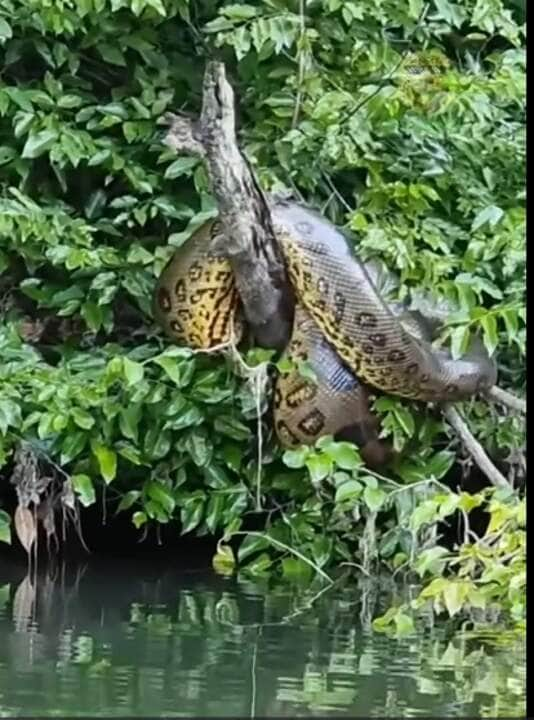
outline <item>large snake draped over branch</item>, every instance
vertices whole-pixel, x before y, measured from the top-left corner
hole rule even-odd
[[[478,339],[474,338],[466,356],[455,361],[447,350],[436,349],[431,343],[431,323],[398,304],[387,303],[377,288],[379,278],[372,264],[365,265],[357,259],[343,233],[320,215],[291,201],[270,198],[270,208],[276,239],[282,251],[295,299],[293,330],[285,354],[296,363],[290,372],[278,375],[275,388],[274,415],[276,433],[284,446],[313,443],[318,437],[352,428],[354,441],[363,449],[367,448],[369,463],[379,464],[385,457],[370,451],[379,447],[376,420],[369,411],[368,388],[419,401],[440,403],[465,399],[492,387],[496,379],[496,368]],[[231,266],[224,256],[224,238],[220,224],[215,220],[202,226],[172,258],[160,276],[155,294],[154,311],[156,319],[173,339],[196,348],[207,348],[241,338],[245,327],[237,288]],[[304,377],[299,370],[299,362],[306,360],[316,377]]]

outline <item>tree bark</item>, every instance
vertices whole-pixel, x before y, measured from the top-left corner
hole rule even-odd
[[[206,68],[203,87],[203,100],[200,118],[196,121],[182,115],[167,114],[164,119],[169,126],[166,143],[177,151],[201,156],[207,163],[213,191],[219,210],[219,220],[223,226],[224,245],[217,248],[230,260],[246,318],[259,345],[280,350],[286,346],[291,333],[294,305],[293,293],[287,277],[283,258],[275,237],[267,199],[257,183],[248,162],[239,149],[236,136],[233,90],[226,79],[224,64],[210,61]]]

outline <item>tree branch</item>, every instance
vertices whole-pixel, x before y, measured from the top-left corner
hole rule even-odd
[[[515,395],[507,391],[502,389],[495,385],[487,393],[487,397],[513,410],[515,410],[523,414],[526,414],[526,400]]]
[[[457,409],[451,405],[445,405],[443,408],[443,415],[456,432],[475,462],[482,471],[494,486],[504,488],[510,488],[510,485],[506,479],[494,465],[482,447],[474,437],[467,426]]]
[[[282,350],[290,338],[294,304],[291,286],[287,278],[282,254],[275,237],[268,203],[257,183],[246,159],[239,149],[236,136],[233,90],[226,79],[224,65],[218,62],[209,62],[206,68],[203,87],[203,100],[200,118],[196,122],[182,115],[167,114],[163,119],[170,126],[165,142],[176,151],[200,155],[206,160],[213,191],[219,210],[219,219],[223,228],[223,240],[215,249],[228,258],[232,266],[245,314],[259,344]]]

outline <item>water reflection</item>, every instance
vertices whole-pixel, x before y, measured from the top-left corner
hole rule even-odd
[[[377,583],[363,584],[356,588],[333,589],[317,597],[318,591],[266,587],[208,575],[173,571],[155,573],[122,563],[118,566],[90,565],[73,573],[60,573],[53,579],[43,576],[34,584],[27,578],[0,585],[0,716],[14,715],[228,717],[290,717],[316,715],[363,717],[482,716],[507,717],[524,715],[525,662],[523,645],[513,641],[501,647],[458,635],[447,638],[435,628],[402,643],[371,632],[367,624],[377,601],[387,602],[387,592]]]

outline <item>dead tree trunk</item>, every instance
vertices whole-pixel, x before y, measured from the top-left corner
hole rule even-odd
[[[283,258],[275,238],[270,212],[266,198],[256,181],[247,161],[239,149],[236,136],[233,91],[225,76],[224,64],[210,61],[206,68],[203,87],[203,103],[199,121],[194,121],[181,115],[167,114],[164,120],[170,125],[166,140],[168,145],[180,152],[197,154],[204,158],[207,164],[224,234],[224,247],[219,247],[231,263],[247,320],[259,345],[280,350],[286,346],[291,332],[294,303],[291,286],[287,278]]]

